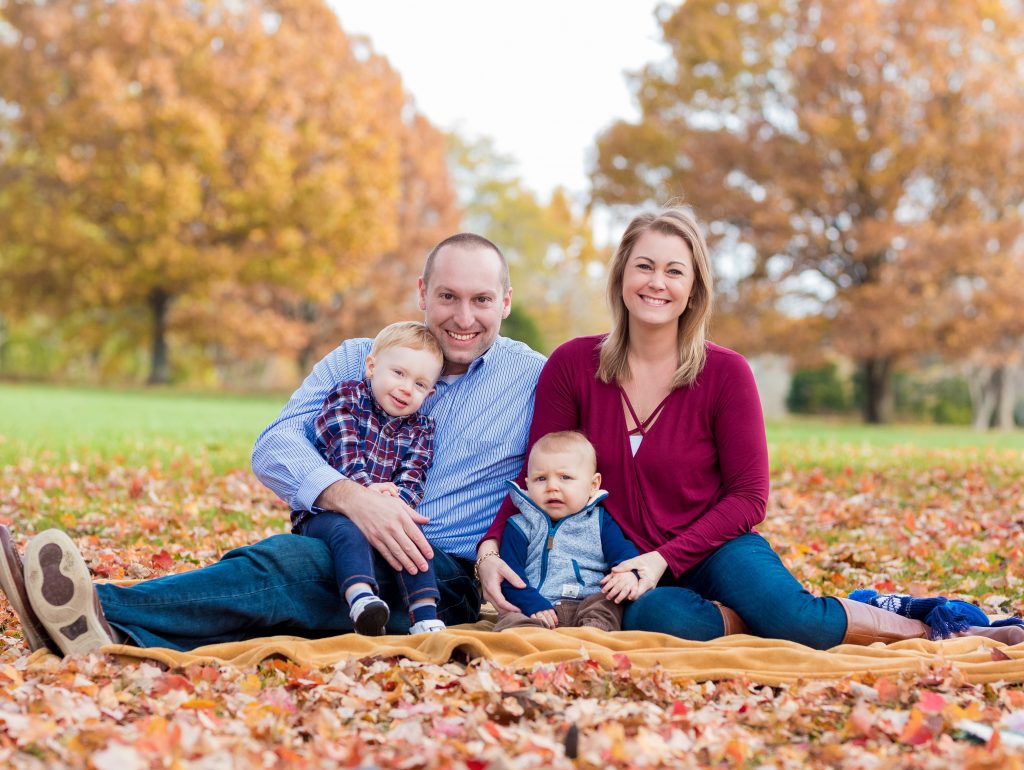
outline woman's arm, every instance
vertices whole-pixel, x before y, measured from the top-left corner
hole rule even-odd
[[[682,532],[656,549],[665,560],[674,575],[678,576],[708,556],[725,543],[752,530],[765,516],[769,486],[768,456],[762,409],[753,375],[748,364],[739,355],[723,358],[723,366],[716,379],[718,391],[711,403],[711,426],[716,444],[723,495],[711,508]]]

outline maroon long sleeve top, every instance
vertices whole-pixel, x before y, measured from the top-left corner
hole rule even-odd
[[[745,359],[735,352],[708,342],[706,365],[694,383],[671,392],[659,416],[648,429],[634,457],[631,449],[621,392],[616,384],[603,383],[596,378],[602,335],[577,338],[557,347],[542,370],[537,388],[527,452],[542,435],[561,430],[580,430],[594,444],[603,488],[610,491],[604,505],[641,552],[656,550],[664,557],[673,574],[678,577],[726,542],[749,531],[764,518],[769,485],[767,449],[762,410],[753,375]],[[507,518],[517,510],[507,498],[484,538],[500,538]],[[524,485],[525,468],[518,481]]]

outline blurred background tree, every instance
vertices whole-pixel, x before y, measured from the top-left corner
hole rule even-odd
[[[949,4],[938,0],[812,0],[691,0],[675,8],[662,8],[661,27],[670,58],[650,65],[634,78],[642,116],[637,122],[619,121],[603,132],[592,178],[595,200],[609,206],[658,203],[677,198],[693,204],[708,225],[712,241],[742,273],[740,282],[757,285],[775,301],[761,302],[814,333],[816,343],[853,358],[859,366],[864,389],[863,416],[868,423],[884,421],[891,406],[890,378],[896,366],[910,355],[937,347],[982,294],[994,317],[990,336],[971,333],[969,347],[989,353],[1005,298],[993,287],[989,259],[999,255],[1014,260],[1018,282],[1021,246],[1021,181],[1024,177],[1024,90],[1022,86],[1024,10],[1014,0]],[[1016,329],[1003,332],[1019,361],[1020,336]]]
[[[337,304],[352,295],[414,258],[410,253],[456,219],[440,135],[413,111],[396,73],[362,41],[349,39],[322,0],[221,2],[84,0],[74,3],[4,3],[0,45],[0,157],[0,280],[4,312],[15,319],[41,312],[66,324],[67,333],[122,326],[141,336],[145,309],[151,343],[150,383],[169,381],[168,330],[193,343],[217,343],[224,359],[289,349],[304,364],[323,343]]]

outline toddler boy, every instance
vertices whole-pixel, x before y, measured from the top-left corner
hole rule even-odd
[[[499,556],[528,584],[523,589],[513,588],[507,581],[502,584],[503,595],[522,612],[502,615],[494,628],[498,631],[521,626],[589,626],[608,631],[620,630],[624,599],[634,600],[646,590],[635,571],[612,573],[602,590],[601,580],[616,564],[639,555],[637,550],[604,508],[598,505],[608,494],[600,489],[601,475],[596,472],[596,454],[591,442],[580,432],[565,431],[545,435],[533,445],[527,464],[526,491],[507,481],[513,501],[521,511],[510,518],[502,537]]]
[[[443,366],[443,353],[434,335],[420,322],[400,322],[385,327],[376,337],[366,361],[366,379],[343,381],[326,399],[315,421],[315,445],[325,459],[344,476],[377,492],[398,497],[414,509],[421,501],[426,472],[432,462],[434,427],[432,419],[417,413],[425,398],[433,392]],[[391,613],[386,603],[379,598],[372,550],[366,538],[350,519],[334,511],[292,511],[292,532],[321,539],[331,547],[341,594],[348,604],[356,633],[381,636]],[[397,577],[410,614],[410,634],[443,630],[446,626],[437,616],[438,589],[431,563],[427,571],[412,575],[402,570]]]

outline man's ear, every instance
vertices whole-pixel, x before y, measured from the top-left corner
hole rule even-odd
[[[419,310],[426,311],[426,298],[425,294],[426,290],[426,286],[422,277],[418,278],[417,286],[418,304]]]
[[[375,360],[372,354],[366,356],[365,363],[365,370],[367,378],[372,377],[375,366]]]
[[[502,300],[503,309],[502,310],[502,319],[507,319],[510,313],[511,309],[511,301],[512,291],[511,286],[505,294]]]

